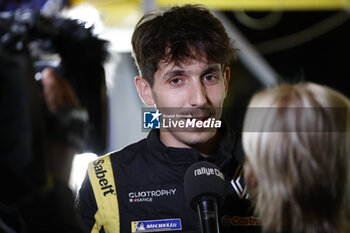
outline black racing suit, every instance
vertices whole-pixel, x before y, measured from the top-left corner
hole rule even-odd
[[[134,221],[177,219],[181,222],[181,230],[176,232],[200,233],[200,223],[197,211],[192,209],[185,197],[183,187],[184,174],[190,165],[202,159],[198,151],[192,149],[167,147],[160,142],[158,130],[152,130],[147,138],[111,154],[111,163],[113,168],[115,183],[119,206],[120,228],[121,233],[131,232],[131,226]],[[220,232],[244,233],[249,232],[260,232],[259,220],[252,215],[252,209],[249,202],[246,198],[247,194],[243,180],[243,153],[239,136],[231,131],[226,126],[218,130],[222,135],[219,147],[213,158],[213,162],[219,167],[225,176],[226,184],[226,200],[219,210]],[[92,229],[95,222],[94,216],[97,210],[97,206],[91,185],[87,175],[79,192],[78,209],[88,229]],[[103,227],[99,232],[104,232]]]

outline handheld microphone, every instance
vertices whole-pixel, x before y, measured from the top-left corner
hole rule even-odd
[[[184,183],[184,191],[187,199],[190,203],[192,208],[198,210],[201,226],[201,233],[219,233],[218,214],[218,207],[223,203],[225,196],[225,182],[223,175],[217,166],[209,162],[202,161],[193,164],[188,168],[185,174]]]

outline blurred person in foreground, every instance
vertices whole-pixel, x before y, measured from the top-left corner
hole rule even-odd
[[[259,232],[258,220],[252,214],[249,202],[246,198],[242,175],[243,152],[241,145],[240,135],[235,133],[223,122],[221,127],[202,130],[198,128],[180,130],[169,127],[151,130],[147,138],[104,156],[91,163],[79,193],[78,206],[80,213],[90,232],[160,232],[171,231],[193,233],[200,233],[200,224],[197,211],[192,209],[185,197],[183,186],[185,172],[193,163],[203,160],[209,161],[217,165],[224,174],[226,182],[226,199],[219,212],[220,232]],[[227,93],[230,76],[229,64],[234,59],[236,52],[221,22],[206,8],[196,5],[174,6],[164,11],[150,12],[143,16],[136,26],[132,39],[133,53],[140,75],[134,79],[140,97],[147,106],[154,106],[162,112],[162,117],[166,117],[162,110],[170,109],[188,117],[187,119],[200,124],[213,118],[220,119],[223,103]]]
[[[0,12],[0,70],[1,76],[0,83],[0,103],[1,109],[0,120],[0,180],[2,187],[0,194],[0,232],[40,233],[53,232],[79,233],[84,232],[84,228],[81,224],[75,210],[73,192],[68,186],[73,156],[77,153],[81,153],[84,148],[86,138],[85,134],[89,122],[88,114],[85,110],[85,106],[99,106],[97,96],[103,96],[102,87],[99,83],[104,83],[104,72],[102,65],[107,53],[105,42],[93,35],[91,28],[87,28],[84,23],[65,18],[53,16],[46,16],[40,11],[24,7],[10,12]],[[54,54],[60,64],[54,65],[45,57]],[[22,1],[15,1],[17,5]]]
[[[245,177],[250,198],[255,205],[255,211],[260,218],[264,232],[315,233],[342,233],[349,232],[350,178],[350,101],[342,94],[328,87],[307,82],[291,85],[285,84],[274,88],[261,91],[254,95],[249,104],[244,123],[243,140],[243,145],[246,156]]]
[[[24,131],[6,117],[15,112],[23,119],[26,117],[25,112],[21,112],[21,106],[18,106],[16,100],[12,100],[7,106],[11,109],[5,115],[1,122],[2,128],[8,134],[6,139],[4,134],[1,135],[2,141],[1,167],[0,172],[1,182],[4,188],[1,192],[0,199],[0,232],[13,233],[44,233],[48,232],[75,233],[81,233],[85,232],[75,211],[73,194],[68,185],[68,180],[70,175],[72,159],[78,151],[75,147],[68,145],[49,137],[40,142],[40,146],[42,146],[45,153],[44,161],[38,161],[33,159],[21,170],[17,169],[18,164],[23,163],[21,159],[14,161],[16,158],[10,146],[12,146],[13,132],[6,130],[13,127],[20,132]],[[60,78],[51,68],[45,68],[42,73],[43,100],[49,113],[53,114],[59,109],[66,106],[72,106],[79,107],[80,103],[74,91],[66,79]],[[30,171],[32,165],[35,170],[43,179],[42,183],[38,183]],[[11,88],[11,85],[3,79],[4,88]],[[20,141],[15,145],[19,148],[23,147],[24,141]],[[18,75],[5,78],[14,79],[19,79]],[[27,153],[20,154],[25,158],[29,152],[26,150],[22,150]],[[44,168],[38,165],[43,163]],[[4,90],[6,94],[10,92]]]

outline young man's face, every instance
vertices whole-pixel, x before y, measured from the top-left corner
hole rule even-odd
[[[230,73],[229,68],[223,69],[221,65],[216,63],[210,65],[205,61],[200,61],[193,59],[187,59],[179,65],[172,63],[160,62],[158,70],[154,73],[154,82],[153,87],[149,86],[147,81],[139,76],[139,81],[144,83],[143,88],[139,88],[137,78],[136,81],[140,95],[146,104],[151,105],[156,105],[157,109],[168,108],[179,109],[181,114],[182,109],[186,112],[190,112],[193,117],[199,120],[205,120],[209,118],[214,118],[219,119],[221,116],[221,110],[227,90]],[[161,140],[165,145],[173,147],[189,147],[202,144],[206,142],[215,135],[216,129],[186,132],[179,130],[168,129],[162,128],[160,136]],[[209,108],[216,111],[204,111]],[[141,94],[143,89],[146,95]]]

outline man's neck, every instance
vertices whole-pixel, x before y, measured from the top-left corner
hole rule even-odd
[[[199,151],[200,155],[205,158],[212,157],[216,151],[218,147],[219,143],[221,139],[221,133],[217,132],[205,142],[196,144],[186,143],[181,140],[179,140],[173,135],[169,132],[164,132],[164,131],[160,133],[160,139],[163,144],[169,147],[184,148],[191,148],[196,150]]]
[[[212,157],[215,153],[219,145],[219,143],[221,138],[221,134],[217,132],[216,133],[216,134],[205,143],[193,146],[193,148],[199,151],[201,156],[205,158],[207,158]]]

